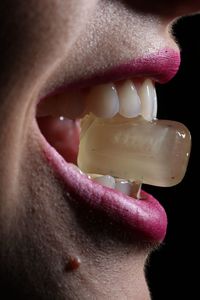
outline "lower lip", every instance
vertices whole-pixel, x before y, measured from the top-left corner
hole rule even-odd
[[[141,192],[144,199],[140,200],[134,199],[122,193],[112,189],[104,187],[99,184],[92,181],[85,175],[80,174],[71,164],[66,162],[58,152],[47,142],[42,135],[42,147],[45,158],[48,163],[61,178],[66,187],[66,191],[70,194],[70,197],[82,204],[85,204],[88,208],[102,212],[120,224],[127,227],[133,234],[133,235],[139,239],[154,243],[158,243],[162,242],[165,236],[167,227],[167,217],[164,209],[156,199],[152,196],[143,191]]]

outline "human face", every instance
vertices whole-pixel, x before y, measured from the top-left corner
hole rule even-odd
[[[40,133],[35,116],[38,101],[60,89],[68,96],[68,88],[87,86],[86,90],[97,83],[107,83],[135,77],[149,77],[157,81],[166,82],[175,75],[179,65],[179,50],[170,33],[170,23],[181,14],[192,13],[199,8],[195,1],[173,1],[173,13],[170,1],[145,1],[64,0],[22,1],[1,1],[0,6],[0,128],[0,172],[1,176],[0,189],[1,208],[0,215],[0,238],[3,242],[0,246],[1,284],[6,291],[9,298],[11,289],[15,298],[26,299],[150,299],[143,271],[146,258],[150,250],[164,239],[166,228],[166,216],[164,210],[149,195],[145,201],[132,200],[122,195],[92,183],[71,167],[61,163],[55,151],[50,148]],[[48,139],[51,135],[55,138],[53,121],[49,119],[47,128],[52,125]],[[70,141],[72,145],[79,129],[74,126],[72,132],[74,136]],[[158,61],[159,65],[151,66],[153,61]],[[59,134],[63,127],[57,121],[56,126],[61,127]]]

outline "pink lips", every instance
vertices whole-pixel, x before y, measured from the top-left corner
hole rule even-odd
[[[87,79],[77,81],[70,84],[69,87],[85,87],[106,82],[123,80],[129,78],[150,78],[155,81],[161,83],[166,83],[175,76],[179,68],[180,64],[180,53],[170,48],[164,48],[157,52],[146,56],[145,57],[137,58],[116,66],[102,72],[98,73]]]
[[[153,242],[159,242],[163,240],[166,234],[167,222],[167,217],[164,209],[154,197],[142,191],[145,200],[139,200],[131,198],[119,192],[102,186],[90,180],[84,175],[75,170],[72,165],[66,162],[62,157],[42,136],[41,142],[44,155],[48,162],[65,183],[67,192],[71,195],[74,200],[86,204],[89,208],[96,209],[103,212],[114,220],[129,227],[135,235],[142,239]],[[118,66],[107,71],[103,74],[99,74],[90,79],[74,82],[67,86],[60,87],[53,92],[55,94],[64,89],[65,90],[71,87],[84,87],[100,83],[119,80],[132,77],[149,77],[161,83],[166,82],[172,78],[177,72],[180,62],[180,54],[174,50],[166,48],[155,54],[142,58],[130,61],[128,63]]]
[[[129,78],[149,78],[159,83],[165,83],[172,79],[176,74],[179,68],[180,64],[180,53],[176,50],[167,47],[162,49],[155,53],[147,55],[147,56],[131,60],[122,64],[113,67],[103,72],[97,72],[93,75],[83,79],[77,79],[77,80],[60,86],[56,88],[51,92],[39,101],[42,101],[49,97],[60,93],[70,89],[74,89],[85,88],[98,84],[123,80]]]

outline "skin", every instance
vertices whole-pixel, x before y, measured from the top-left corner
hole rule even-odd
[[[55,86],[64,82],[69,83],[74,80],[88,76],[124,61],[155,52],[164,47],[178,48],[169,32],[169,26],[174,18],[182,14],[192,13],[199,9],[197,1],[173,0],[173,14],[171,14],[171,1],[151,1],[151,7],[146,0],[137,1],[73,0],[55,0],[29,1],[21,0],[11,1],[5,0],[0,2],[0,165],[0,283],[1,291],[5,291],[8,300],[10,295],[15,299],[125,299],[145,300],[150,298],[143,271],[146,258],[151,248],[145,243],[134,239],[130,233],[110,222],[105,216],[100,216],[72,204],[61,182],[43,158],[35,121],[35,110],[38,99],[52,90]]]

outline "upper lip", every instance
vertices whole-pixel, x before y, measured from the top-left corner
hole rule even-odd
[[[78,78],[70,82],[65,82],[61,85],[54,87],[54,89],[49,91],[42,96],[42,99],[46,98],[52,95],[60,93],[66,90],[73,89],[85,88],[99,84],[124,80],[128,78],[149,78],[156,82],[161,83],[165,83],[172,79],[176,74],[179,68],[180,64],[180,52],[169,47],[165,47],[154,53],[150,53],[148,56],[140,57],[135,59],[131,59],[123,63],[121,63],[103,71],[94,70],[96,71],[85,78]]]
[[[92,85],[110,81],[115,81],[122,80],[133,77],[151,78],[151,79],[160,83],[165,83],[174,77],[178,70],[180,63],[180,53],[170,48],[165,48],[155,53],[150,54],[147,56],[142,57],[130,60],[122,64],[113,67],[103,72],[97,73],[91,77],[83,81],[82,80],[82,85],[92,84]],[[72,86],[77,83],[71,83]]]

